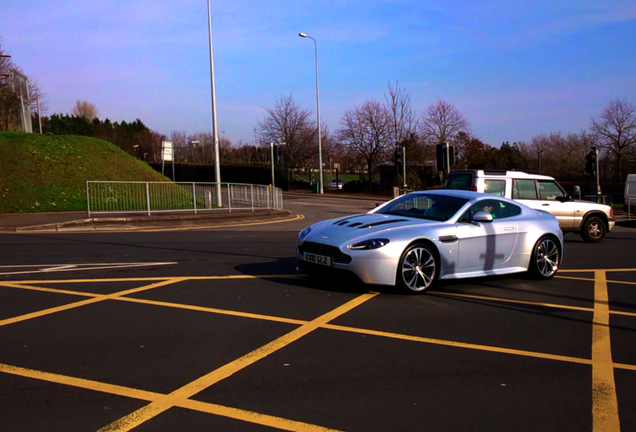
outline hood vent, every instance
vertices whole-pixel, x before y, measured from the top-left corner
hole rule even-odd
[[[389,224],[401,222],[408,221],[407,219],[389,219],[391,220],[386,220],[380,221],[364,224],[357,226],[357,228],[361,229],[387,224]]]
[[[355,216],[344,218],[346,219],[342,219],[333,223],[333,225],[338,225],[340,226],[345,225],[351,220],[355,218],[364,216],[366,215],[355,215]]]
[[[360,222],[355,222],[347,226],[350,227],[356,227],[362,225],[362,223]]]

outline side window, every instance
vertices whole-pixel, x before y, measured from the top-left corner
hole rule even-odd
[[[509,209],[509,213],[511,217],[514,216],[521,214],[521,208],[513,204],[511,204],[507,203]]]
[[[485,181],[484,192],[487,193],[499,196],[505,196],[505,180],[490,180],[486,179]]]
[[[493,219],[499,219],[506,218],[511,216],[510,211],[509,205],[503,201],[491,199],[486,199],[478,202],[471,206],[469,210],[471,221],[475,213],[482,211],[488,213],[492,215]]]
[[[450,175],[446,184],[445,189],[466,190],[468,191],[472,190],[472,183],[473,175],[470,173],[459,173],[457,174],[450,174]]]
[[[536,189],[534,180],[515,179],[513,182],[513,199],[537,199]]]
[[[545,200],[556,200],[560,198],[564,197],[564,194],[560,187],[553,181],[538,181],[540,195],[540,199]]]

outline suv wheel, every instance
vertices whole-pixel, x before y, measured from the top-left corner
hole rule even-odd
[[[585,220],[581,233],[581,237],[587,242],[596,243],[602,241],[606,233],[606,227],[604,221],[598,217],[591,217]]]

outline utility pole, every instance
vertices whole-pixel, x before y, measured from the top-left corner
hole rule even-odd
[[[600,180],[600,172],[599,155],[599,151],[597,147],[594,147],[596,164],[596,173],[597,193],[597,202],[599,202],[600,197],[601,193]]]
[[[271,168],[272,184],[272,188],[276,187],[275,186],[275,178],[274,159],[274,143],[272,142],[270,143],[271,149]]]
[[[405,189],[407,188],[406,173],[406,148],[404,147],[402,147],[402,156],[403,176],[403,188]]]

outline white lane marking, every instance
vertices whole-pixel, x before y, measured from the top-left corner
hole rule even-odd
[[[81,264],[65,264],[43,265],[8,265],[0,266],[0,268],[38,268],[37,270],[8,272],[0,273],[0,275],[14,275],[23,274],[44,273],[70,271],[76,271],[97,270],[108,269],[129,268],[149,266],[171,265],[178,264],[177,262],[143,262],[141,263],[103,263]]]

